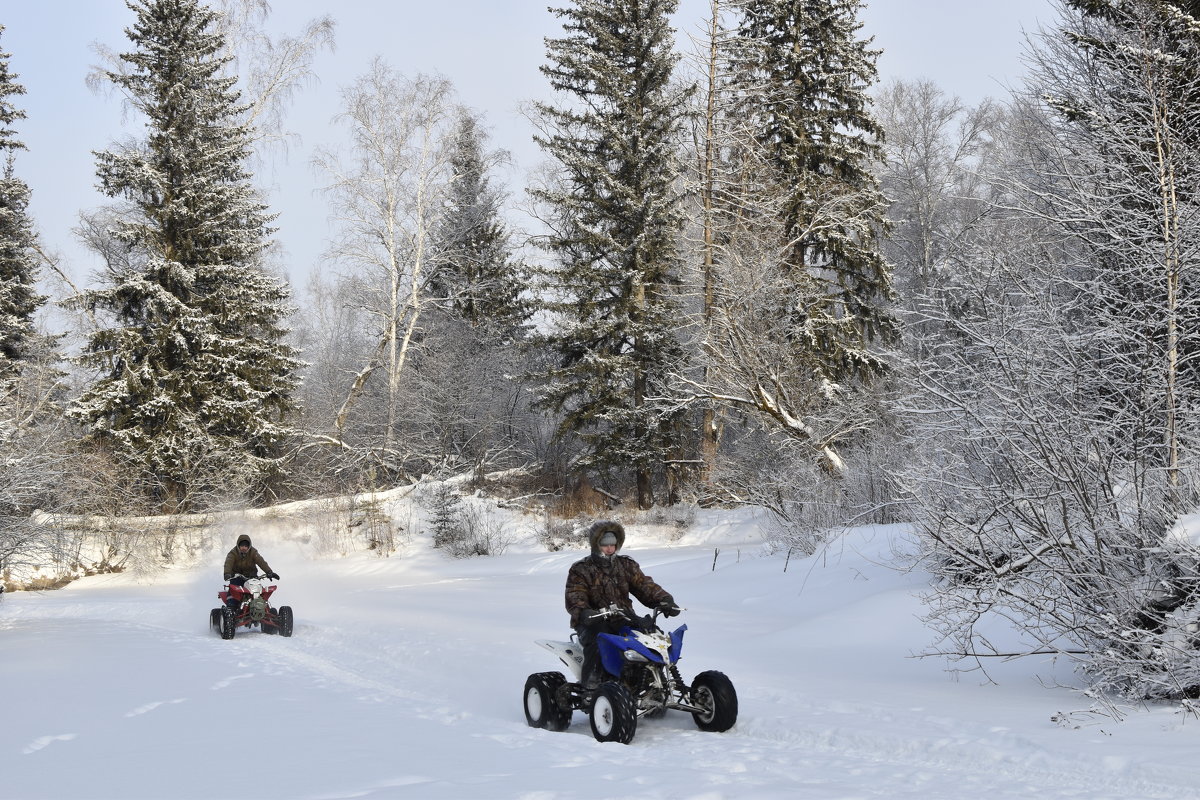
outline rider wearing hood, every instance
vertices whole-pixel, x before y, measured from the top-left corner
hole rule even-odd
[[[598,667],[599,658],[595,635],[602,632],[616,633],[627,621],[618,616],[598,617],[599,610],[616,605],[632,613],[631,594],[647,607],[656,608],[669,617],[679,613],[672,596],[649,576],[645,575],[636,561],[628,556],[617,554],[625,541],[625,532],[622,525],[616,521],[604,520],[593,523],[588,532],[591,555],[574,563],[568,573],[565,592],[565,605],[584,648],[583,680],[591,688],[599,682]]]
[[[263,557],[252,545],[250,537],[243,533],[237,538],[235,546],[227,555],[224,564],[224,581],[236,585],[244,585],[246,578],[253,578],[258,576],[257,568],[261,567],[265,576],[277,580],[279,575],[273,571]]]

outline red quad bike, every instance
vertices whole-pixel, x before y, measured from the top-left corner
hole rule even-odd
[[[236,631],[240,627],[250,628],[258,626],[262,632],[290,637],[293,631],[293,612],[290,606],[272,607],[268,600],[277,588],[276,584],[267,582],[266,578],[250,578],[241,586],[228,584],[216,595],[224,603],[221,607],[212,609],[210,613],[210,627],[218,631],[222,639],[233,639]],[[233,607],[227,602],[231,599],[236,602]]]

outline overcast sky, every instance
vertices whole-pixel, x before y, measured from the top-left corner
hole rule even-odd
[[[546,10],[547,0],[275,0],[271,26],[293,34],[309,19],[329,13],[337,23],[337,51],[323,54],[315,66],[322,82],[297,99],[288,124],[303,137],[271,173],[259,177],[273,189],[268,202],[280,216],[278,237],[288,252],[289,273],[298,291],[319,262],[328,231],[322,199],[313,195],[319,183],[308,165],[312,147],[333,143],[336,133],[329,121],[337,109],[337,90],[365,70],[372,56],[380,55],[403,74],[440,73],[454,82],[462,102],[485,113],[494,145],[511,151],[516,163],[511,173],[501,176],[515,193],[541,158],[519,107],[531,99],[547,99],[548,87],[538,68],[545,60],[544,38],[561,34],[558,20]],[[6,27],[0,42],[28,95],[16,99],[29,116],[16,126],[29,151],[19,153],[15,171],[33,190],[32,210],[45,246],[62,254],[69,272],[86,283],[95,263],[70,235],[80,211],[106,202],[96,191],[92,152],[139,128],[123,131],[119,99],[92,94],[83,83],[90,65],[97,61],[92,45],[97,41],[122,52],[129,44],[123,33],[134,17],[121,0],[3,0],[0,23]],[[1022,74],[1023,31],[1033,31],[1057,17],[1051,0],[870,0],[863,17],[866,32],[884,52],[879,62],[882,79],[927,77],[968,102],[1003,96]],[[676,23],[682,48],[687,34],[701,31],[709,0],[682,0]]]

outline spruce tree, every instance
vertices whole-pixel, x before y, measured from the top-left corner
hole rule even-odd
[[[439,262],[429,285],[429,292],[440,300],[456,315],[474,327],[485,327],[511,338],[526,321],[527,312],[522,306],[520,295],[523,288],[518,265],[514,262],[506,228],[500,217],[502,194],[491,185],[489,168],[499,155],[485,153],[486,137],[474,115],[463,112],[449,144],[452,178],[447,197],[437,228],[435,251],[439,253]]]
[[[290,434],[282,419],[291,408],[299,363],[283,341],[289,296],[286,284],[266,273],[262,256],[269,243],[271,216],[255,190],[245,164],[251,153],[251,130],[238,121],[244,112],[215,27],[216,14],[196,0],[138,0],[128,3],[137,18],[126,32],[135,49],[120,56],[129,68],[106,75],[145,118],[146,140],[134,146],[97,153],[99,185],[108,196],[125,200],[129,209],[111,234],[134,255],[129,264],[112,270],[107,285],[79,296],[77,304],[112,314],[114,324],[93,334],[82,359],[103,373],[72,406],[71,414],[89,427],[88,440],[139,468],[147,490],[166,510],[192,509],[216,493],[259,493],[275,468],[281,443]]]
[[[550,233],[545,244],[557,262],[547,275],[552,295],[545,308],[558,314],[559,324],[544,340],[555,360],[541,399],[547,407],[564,413],[560,431],[578,433],[588,448],[583,464],[598,469],[634,469],[640,506],[653,503],[652,478],[676,444],[678,415],[664,399],[670,396],[670,373],[680,368],[681,350],[676,333],[679,321],[674,292],[680,267],[677,245],[681,222],[675,185],[678,168],[674,149],[684,102],[670,81],[677,57],[671,53],[673,33],[667,22],[677,0],[580,0],[571,8],[551,10],[564,21],[564,37],[547,40],[549,64],[541,68],[554,89],[570,98],[563,106],[538,105],[547,129],[536,141],[560,164],[559,183],[532,193],[550,209]]]
[[[892,291],[889,267],[880,252],[878,238],[884,227],[885,202],[871,168],[880,158],[883,132],[870,112],[869,87],[877,80],[876,51],[858,37],[860,0],[748,0],[741,4],[732,57],[735,116],[744,127],[763,190],[775,198],[781,219],[781,268],[797,286],[793,297],[782,298],[780,309],[794,318],[795,340],[827,378],[836,382],[852,374],[875,374],[885,367],[869,345],[894,335],[894,321],[888,307]]]
[[[32,355],[30,351],[37,339],[34,332],[33,316],[46,299],[35,291],[38,261],[33,225],[27,213],[30,196],[29,187],[14,173],[14,153],[26,147],[17,138],[13,124],[27,115],[14,104],[13,98],[26,92],[9,68],[10,54],[0,50],[0,155],[4,156],[0,174],[0,372],[9,377],[19,368],[19,363]]]

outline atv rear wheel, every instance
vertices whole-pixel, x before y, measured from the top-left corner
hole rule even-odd
[[[230,640],[234,638],[236,629],[235,615],[232,609],[227,606],[219,610],[221,614],[220,619],[219,631],[222,639]]]
[[[598,688],[589,713],[592,732],[595,739],[600,742],[611,741],[627,744],[635,737],[637,722],[637,712],[635,702],[626,688],[616,682],[605,682]]]
[[[291,637],[293,630],[294,618],[291,606],[281,606],[278,611],[278,616],[279,620],[278,631],[279,635],[286,637]]]
[[[556,700],[558,690],[565,682],[564,676],[557,672],[531,674],[526,681],[523,698],[525,715],[529,726],[554,731],[563,731],[569,726],[572,713],[570,709],[562,710]]]
[[[692,713],[695,723],[702,731],[722,732],[731,728],[736,723],[738,712],[738,702],[736,692],[732,683],[728,677],[719,671],[706,671],[696,676],[691,687],[691,703],[703,710]]]
[[[210,613],[210,629],[219,630],[220,625],[221,609],[219,608],[213,608]]]

